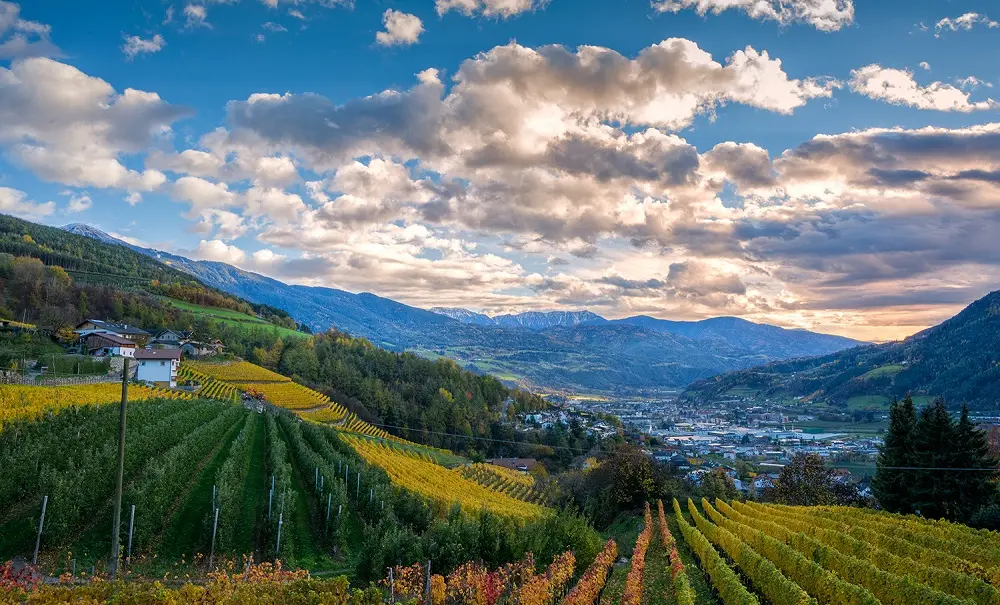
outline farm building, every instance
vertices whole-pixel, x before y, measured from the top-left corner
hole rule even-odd
[[[148,341],[148,345],[154,348],[180,348],[182,344],[188,340],[192,335],[188,332],[165,329],[153,333],[152,338]]]
[[[91,333],[86,338],[86,350],[89,355],[101,357],[115,356],[126,357],[133,357],[136,351],[136,344],[135,342],[111,333]]]
[[[134,342],[143,343],[150,337],[150,333],[135,326],[93,319],[87,319],[75,327],[74,332],[82,338],[86,338],[93,334],[111,334]]]
[[[182,352],[178,349],[140,349],[135,352],[135,358],[138,363],[135,379],[152,383],[158,386],[176,387],[178,373]]]

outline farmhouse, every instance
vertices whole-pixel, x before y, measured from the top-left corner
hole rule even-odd
[[[176,387],[177,377],[182,351],[178,349],[140,349],[135,352],[135,358],[138,362],[135,379],[152,383],[158,386]]]
[[[101,357],[113,356],[128,357],[133,357],[136,351],[136,342],[111,333],[96,332],[89,334],[86,338],[86,350],[89,355]]]
[[[188,340],[192,335],[188,332],[165,329],[153,333],[152,337],[147,344],[153,348],[180,348],[183,343]]]
[[[150,336],[149,332],[135,326],[131,326],[127,324],[121,324],[93,319],[87,319],[75,327],[74,332],[82,338],[86,338],[93,334],[112,334],[134,342],[143,343]]]
[[[185,355],[192,357],[197,357],[209,355],[217,355],[222,353],[223,349],[222,343],[218,339],[210,342],[185,341],[181,345],[181,349]]]

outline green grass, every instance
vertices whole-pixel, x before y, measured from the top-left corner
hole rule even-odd
[[[642,605],[671,605],[676,602],[670,570],[669,554],[664,547],[660,533],[658,520],[654,513],[653,521],[656,526],[647,551],[643,576]]]
[[[848,408],[852,410],[859,409],[887,409],[891,401],[888,397],[880,395],[865,395],[852,397],[848,401]]]
[[[291,329],[275,325],[256,317],[232,310],[199,305],[175,299],[167,298],[168,303],[180,309],[199,315],[204,315],[225,323],[249,329],[265,329],[276,330],[283,337],[305,337],[309,335]]]
[[[605,538],[613,538],[617,543],[619,555],[619,560],[625,558],[631,561],[632,554],[638,535],[642,531],[643,517],[637,514],[622,513],[605,532]],[[608,579],[601,598],[602,605],[617,605],[620,601],[624,591],[625,583],[630,567],[630,563],[616,563]]]
[[[886,365],[872,370],[859,377],[861,380],[865,380],[877,378],[885,376],[892,376],[902,371],[905,367],[901,365]]]

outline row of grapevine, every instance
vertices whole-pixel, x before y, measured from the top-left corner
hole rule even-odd
[[[788,528],[785,521],[768,519],[766,514],[741,504],[733,502],[734,509],[752,518],[754,526],[775,538],[784,542],[843,578],[849,578],[851,582],[867,588],[875,597],[885,605],[905,605],[915,603],[940,604],[958,604],[967,602],[920,583],[911,577],[894,575],[880,569],[869,561],[846,555],[803,533],[794,532]]]
[[[688,508],[697,528],[714,544],[723,550],[736,564],[758,591],[774,605],[799,605],[816,604],[816,599],[810,597],[799,585],[785,577],[773,563],[755,551],[734,534],[722,527],[709,522],[700,514],[693,501],[688,499]],[[703,507],[707,510],[711,506],[703,499]]]
[[[668,527],[662,501],[657,501],[660,534],[664,548],[668,553],[675,600],[678,605],[694,605],[695,595],[692,588],[683,563],[678,552],[676,542]]]
[[[725,605],[759,605],[758,599],[746,589],[739,577],[716,551],[712,545],[698,529],[690,525],[683,516],[679,502],[674,498],[673,505],[676,519],[684,539],[698,558],[702,568],[709,576],[715,589]]]
[[[241,407],[225,407],[210,421],[189,432],[162,456],[151,461],[142,480],[127,490],[123,501],[137,504],[142,512],[136,516],[136,551],[152,546],[156,537],[156,532],[169,522],[168,513],[179,494],[183,493],[185,485],[189,483],[199,462],[215,450],[228,432],[238,427],[247,414]]]
[[[218,390],[224,395],[235,394],[239,390],[258,393],[273,405],[296,411],[308,411],[312,420],[319,422],[338,422],[346,417],[347,411],[342,405],[331,402],[329,397],[297,383],[287,377],[251,363],[243,361],[220,363],[185,361],[182,365],[182,373],[187,372],[190,376],[205,380],[203,391],[214,393]]]
[[[287,514],[290,519],[294,516],[294,500],[287,496],[292,493],[293,469],[289,459],[286,444],[280,433],[274,416],[268,413],[265,417],[266,433],[267,466],[272,478],[268,486],[268,515],[264,533],[268,547],[276,558],[290,560],[295,547],[293,536],[286,534],[281,544],[277,544],[277,523],[280,515]],[[277,546],[277,552],[272,551]]]
[[[609,539],[602,550],[598,555],[563,601],[563,605],[593,605],[597,600],[604,587],[617,559],[618,549],[614,540]]]
[[[115,382],[82,385],[56,386],[6,385],[0,390],[0,429],[12,421],[19,419],[33,420],[41,417],[48,412],[57,412],[68,407],[116,403],[121,400],[121,385]],[[135,401],[159,398],[164,399],[194,399],[191,394],[169,389],[133,385],[129,387],[129,400]]]
[[[534,518],[546,513],[546,509],[488,489],[473,481],[467,479],[457,472],[400,452],[382,442],[344,434],[343,438],[365,461],[384,470],[395,484],[448,507],[456,503],[461,504],[465,510],[473,513],[484,509],[501,515],[523,518]]]
[[[291,382],[292,379],[262,367],[245,361],[218,362],[186,361],[181,365],[186,365],[193,370],[216,379],[231,383],[259,383],[272,382],[276,383]]]
[[[786,575],[795,581],[824,605],[878,605],[879,601],[870,591],[849,582],[819,564],[785,543],[763,532],[753,523],[721,500],[716,500],[716,505],[726,516],[717,515],[715,509],[707,511],[714,521],[740,537],[758,552],[773,562]]]
[[[545,505],[545,497],[535,489],[535,482],[532,476],[492,464],[477,463],[459,467],[458,472],[467,478],[495,491],[499,491],[517,499],[536,504]]]
[[[246,497],[246,481],[252,464],[256,463],[251,457],[255,439],[260,424],[257,415],[249,413],[235,441],[231,444],[227,458],[217,472],[215,480],[215,498],[213,503],[219,512],[216,536],[217,549],[221,552],[236,552],[235,548],[238,544],[237,535],[244,507],[248,505]],[[214,522],[215,510],[208,510],[205,526],[210,529]]]
[[[220,380],[218,380],[202,372],[195,370],[186,362],[181,364],[178,376],[179,380],[186,380],[198,382],[201,385],[196,394],[200,397],[208,398],[223,401],[235,401],[239,399],[239,391],[235,386]]]
[[[842,524],[825,518],[795,513],[796,509],[761,507],[761,510],[775,513],[781,524],[796,531],[800,531],[845,554],[867,560],[884,571],[900,576],[909,574],[925,584],[958,597],[970,599],[978,603],[1000,603],[1000,592],[992,585],[976,576],[961,572],[962,562],[955,568],[934,566],[923,561],[937,562],[939,553],[920,548],[905,540]],[[966,572],[972,573],[971,566],[965,563]]]
[[[551,605],[557,597],[561,597],[563,590],[573,576],[575,567],[575,555],[571,552],[567,552],[556,557],[552,564],[548,567],[545,574],[539,575],[533,575],[521,584],[513,593],[513,602],[522,605]]]
[[[92,448],[84,451],[64,469],[47,466],[40,470],[38,480],[39,492],[49,496],[46,521],[48,543],[63,544],[82,528],[92,522],[95,510],[99,510],[114,490],[115,476],[111,469],[117,454],[117,432],[101,443],[93,443]],[[169,448],[183,432],[193,429],[216,414],[211,404],[183,408],[175,407],[170,415],[160,416],[162,408],[158,406],[132,406],[132,425],[127,425],[124,471],[126,477],[135,478],[148,460],[156,457]]]
[[[630,568],[626,578],[624,591],[621,601],[621,605],[640,605],[642,598],[642,587],[646,553],[652,536],[653,527],[650,506],[646,503],[644,511],[644,526],[637,538],[633,551]]]
[[[919,522],[916,518],[897,515],[873,515],[860,513],[860,509],[817,509],[809,515],[814,518],[826,518],[856,527],[863,533],[890,537],[897,536],[909,544],[894,543],[892,548],[901,548],[908,552],[920,552],[922,557],[930,557],[932,553],[940,553],[945,556],[934,557],[933,564],[961,571],[972,569],[974,573],[1000,587],[1000,551],[997,547],[995,535],[989,541],[973,530],[956,524],[940,525],[931,525]]]

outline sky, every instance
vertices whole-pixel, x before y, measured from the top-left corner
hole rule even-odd
[[[461,307],[491,313],[585,308],[611,318],[640,314],[679,320],[725,315],[873,340],[899,339],[945,319],[1000,285],[1000,66],[1000,6],[982,0],[109,0],[97,3],[56,0],[0,1],[0,212],[52,225],[85,222],[128,241],[200,259],[222,261],[293,283],[371,292],[413,305]]]

